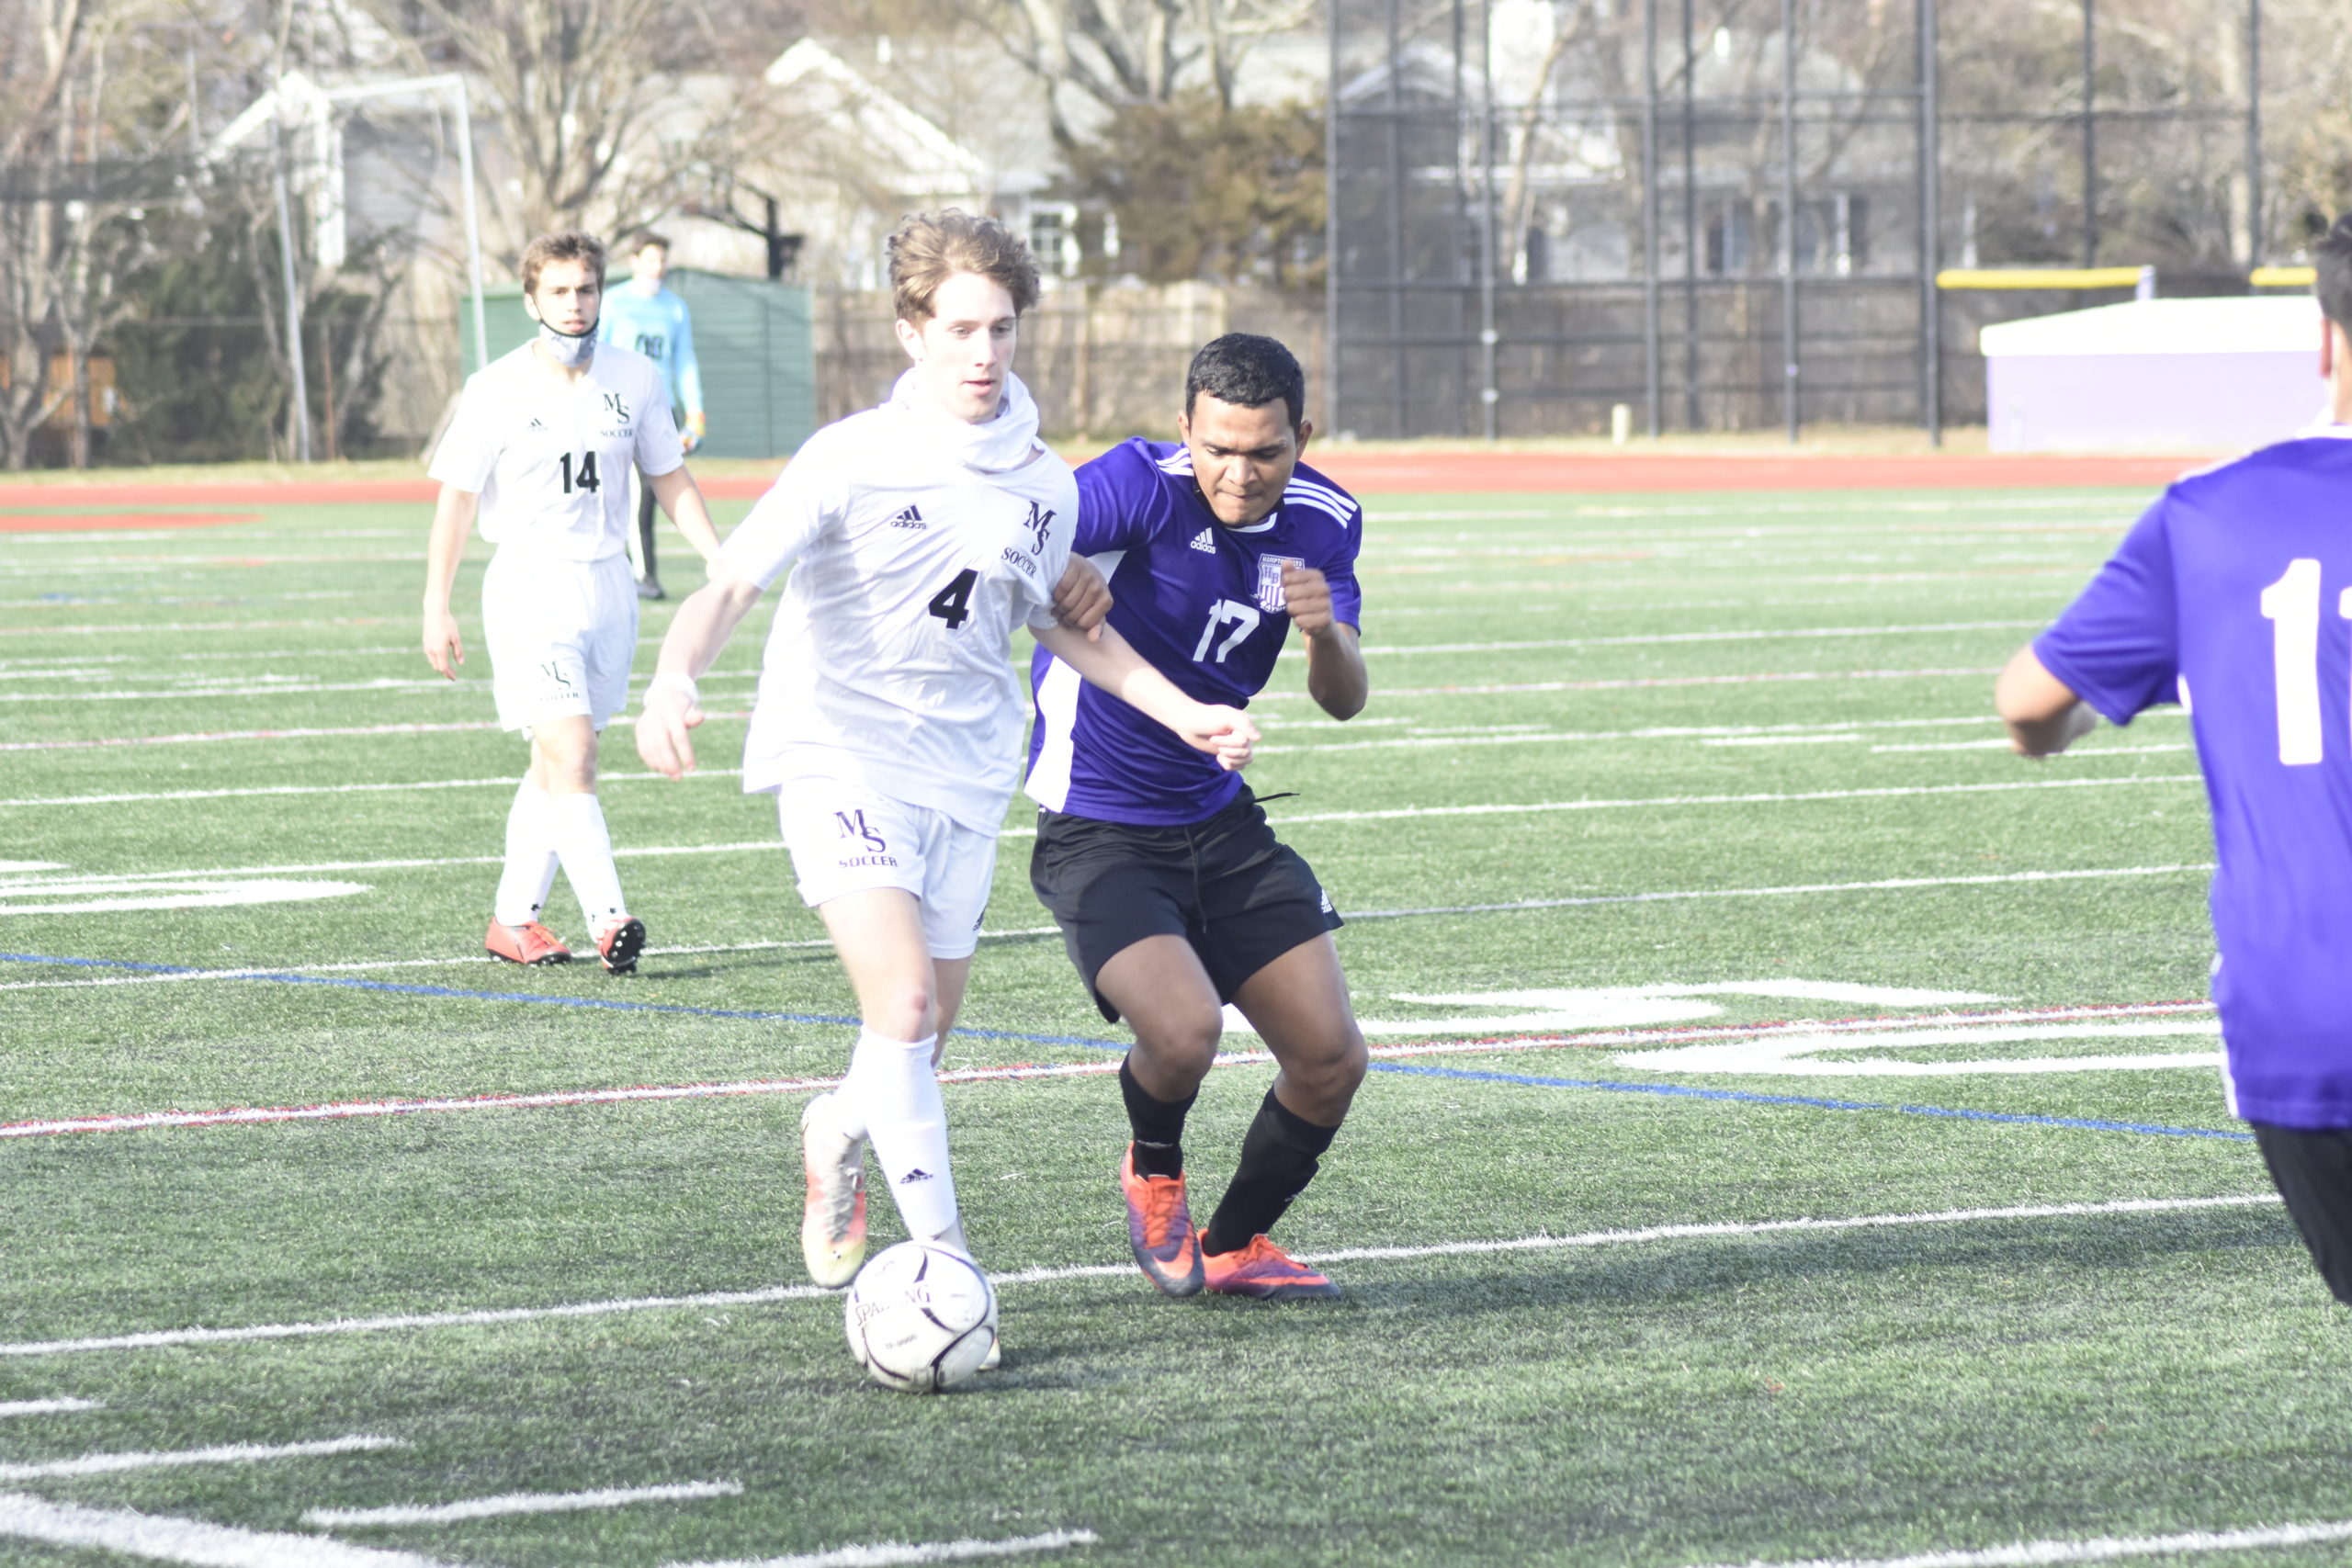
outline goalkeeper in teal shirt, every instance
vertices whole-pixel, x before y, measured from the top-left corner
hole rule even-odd
[[[706,434],[707,421],[688,309],[679,297],[662,287],[668,265],[669,241],[657,233],[641,234],[633,255],[634,272],[630,281],[606,294],[598,330],[599,340],[632,348],[652,359],[663,373],[684,451],[693,452]],[[637,496],[637,529],[630,541],[639,598],[658,601],[664,597],[656,565],[654,495],[632,468],[631,486]]]

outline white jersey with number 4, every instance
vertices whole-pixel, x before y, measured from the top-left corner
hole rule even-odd
[[[993,835],[1018,778],[1025,714],[1008,645],[1014,625],[1051,626],[1051,595],[1067,564],[1079,498],[1069,465],[1035,443],[1035,405],[1012,378],[1006,410],[985,426],[967,426],[913,403],[904,381],[890,401],[818,431],[726,542],[721,558],[763,589],[792,567],[775,614],[745,749],[742,784],[747,792],[775,790],[798,778],[844,778]],[[1003,459],[1004,468],[974,467],[967,458]]]
[[[432,462],[430,478],[481,496],[480,532],[491,542],[556,560],[590,562],[622,554],[633,522],[628,479],[631,465],[656,478],[680,468],[684,457],[661,370],[649,357],[616,344],[599,344],[581,378],[568,383],[537,358],[527,343],[469,378],[453,421]]]

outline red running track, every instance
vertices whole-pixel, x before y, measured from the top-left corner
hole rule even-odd
[[[2152,487],[2166,484],[2203,460],[2186,457],[1905,456],[1689,456],[1657,454],[1581,454],[1452,449],[1362,451],[1327,445],[1312,449],[1314,465],[1340,484],[1362,494],[1468,492],[1589,493]],[[438,487],[422,477],[409,479],[88,485],[0,484],[0,508],[126,506],[315,504],[377,502],[431,504]],[[141,513],[0,517],[0,531],[205,525],[254,520],[223,514]],[[769,478],[729,476],[704,481],[706,494],[729,500],[753,499],[768,487]]]

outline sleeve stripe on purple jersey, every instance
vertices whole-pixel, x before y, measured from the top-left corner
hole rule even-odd
[[[1351,525],[1355,520],[1354,509],[1335,502],[1323,495],[1312,491],[1303,491],[1295,486],[1285,491],[1283,499],[1285,504],[1303,505],[1323,511],[1336,519],[1344,527]]]

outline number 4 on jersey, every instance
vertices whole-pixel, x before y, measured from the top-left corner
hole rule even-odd
[[[961,571],[929,602],[928,614],[943,620],[951,631],[958,628],[970,615],[969,601],[978,579],[977,570],[967,568]]]

